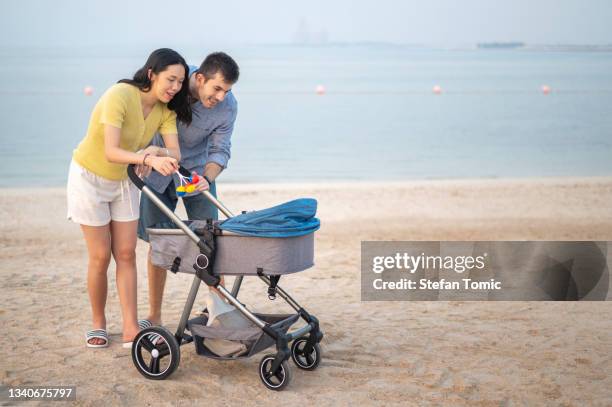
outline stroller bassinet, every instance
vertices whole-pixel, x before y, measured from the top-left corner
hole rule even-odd
[[[277,238],[246,236],[221,230],[216,221],[212,226],[215,236],[216,252],[214,258],[213,271],[215,275],[242,275],[246,276],[262,274],[270,276],[288,274],[305,270],[313,266],[314,250],[314,232],[302,236]],[[162,229],[148,228],[151,247],[151,260],[154,265],[175,272],[194,273],[194,264],[197,258],[201,255],[200,250],[181,229]],[[202,236],[202,231],[212,227],[205,221],[187,221],[186,223],[198,236]]]

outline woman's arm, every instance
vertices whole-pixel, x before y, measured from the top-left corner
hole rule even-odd
[[[180,162],[181,157],[179,143],[178,134],[165,134],[167,135],[162,134],[163,139],[165,147],[160,147],[161,150],[165,152],[165,154],[156,154],[159,155],[164,155],[175,158],[176,160]]]
[[[136,153],[125,150],[120,147],[121,129],[107,124],[104,127],[104,146],[106,159],[110,162],[121,164],[142,164],[151,166],[163,175],[170,175],[178,169],[178,161],[172,157],[165,157],[155,156],[149,153]]]

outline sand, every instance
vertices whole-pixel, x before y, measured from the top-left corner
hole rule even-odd
[[[374,183],[219,185],[220,199],[234,211],[259,209],[298,197],[316,197],[323,226],[316,236],[316,267],[282,279],[280,284],[320,320],[326,336],[322,343],[324,358],[317,371],[308,372],[293,368],[293,382],[283,393],[265,390],[256,372],[260,356],[240,361],[221,362],[197,356],[192,344],[183,347],[179,369],[166,381],[147,381],[135,370],[128,350],[121,349],[121,323],[112,263],[109,271],[109,295],[107,313],[112,345],[106,349],[86,349],[83,337],[91,322],[86,286],[86,251],[78,226],[65,220],[65,189],[3,189],[0,194],[1,235],[0,252],[2,287],[0,318],[3,334],[0,352],[0,377],[3,388],[14,386],[77,385],[77,405],[254,405],[286,403],[312,405],[473,405],[482,406],[563,405],[612,405],[612,302],[360,302],[360,241],[365,240],[612,240],[612,178],[595,178],[435,181]],[[164,305],[164,324],[174,330],[193,277],[187,275],[169,275]],[[264,286],[258,279],[246,280],[239,298],[252,308],[260,311],[288,310],[280,301],[268,301]],[[139,316],[144,317],[148,309],[145,266],[146,245],[138,242]],[[204,304],[205,289],[201,289],[197,304]]]

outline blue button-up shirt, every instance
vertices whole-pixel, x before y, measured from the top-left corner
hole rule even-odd
[[[195,171],[199,174],[203,173],[204,166],[209,162],[216,163],[225,169],[230,158],[231,138],[237,114],[237,102],[231,90],[226,95],[223,101],[211,108],[205,108],[199,100],[192,105],[192,122],[188,125],[177,120],[177,122],[181,159],[180,164],[191,172]],[[161,194],[167,188],[174,177],[175,186],[181,185],[177,175],[165,176],[153,171],[145,182]],[[157,133],[150,144],[158,146],[164,146],[162,137]],[[197,66],[190,66],[189,77],[197,71]]]

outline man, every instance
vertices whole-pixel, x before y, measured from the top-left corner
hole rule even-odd
[[[239,68],[235,61],[225,53],[219,52],[208,55],[199,68],[190,65],[189,80],[189,95],[192,101],[192,121],[189,125],[177,121],[181,158],[180,164],[191,172],[195,172],[203,176],[198,184],[195,192],[184,196],[183,201],[189,219],[218,219],[217,209],[200,192],[207,189],[216,196],[216,179],[226,166],[230,157],[231,138],[237,113],[237,102],[230,90],[239,78]],[[151,252],[150,248],[147,262],[149,286],[149,314],[146,320],[153,325],[161,325],[161,309],[166,276],[166,270],[153,265],[150,258]],[[157,208],[146,195],[142,194],[140,204],[140,216],[138,230],[138,236],[145,241],[149,241],[146,229],[150,227],[175,227],[171,220]],[[171,210],[175,210],[178,200],[175,189],[181,184],[176,174],[172,177],[164,177],[154,172],[147,177],[146,182],[156,191],[158,196]],[[164,149],[161,139],[157,136],[152,143]]]

